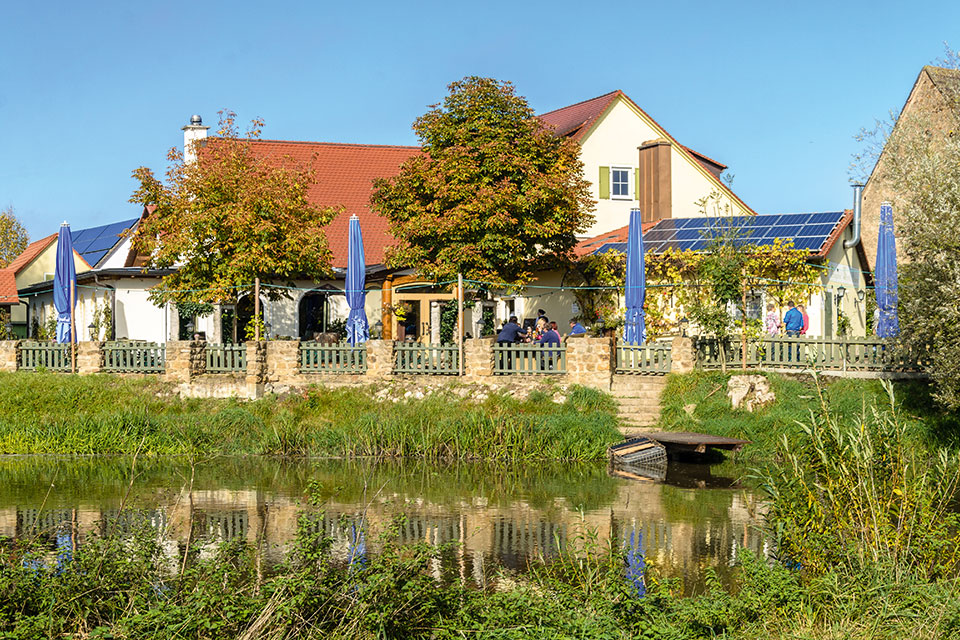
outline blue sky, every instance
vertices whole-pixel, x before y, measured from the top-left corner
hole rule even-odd
[[[247,2],[231,3],[178,2],[5,3],[0,16],[0,208],[12,204],[34,239],[53,233],[64,218],[77,229],[137,216],[140,211],[127,201],[135,186],[130,172],[142,164],[162,172],[167,148],[183,143],[180,128],[194,112],[213,125],[219,108],[233,108],[242,120],[265,118],[265,138],[414,145],[411,121],[444,96],[448,82],[473,74],[512,81],[539,113],[621,88],[681,142],[731,166],[734,190],[758,212],[833,210],[851,206],[847,167],[858,145],[852,138],[860,128],[901,107],[922,65],[942,56],[945,40],[960,49],[960,2],[656,2],[591,3],[577,2]]]

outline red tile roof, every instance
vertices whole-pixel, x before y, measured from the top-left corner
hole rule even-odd
[[[553,126],[557,134],[563,136],[570,136],[579,142],[598,118],[603,114],[616,98],[624,94],[619,90],[542,114],[538,117],[543,121]]]
[[[15,272],[11,268],[0,269],[0,306],[17,304],[19,302],[15,276]]]
[[[6,267],[15,274],[27,266],[45,249],[54,241],[58,238],[58,234],[55,233],[42,239],[29,244],[27,248]]]
[[[356,214],[360,219],[364,240],[365,260],[368,265],[384,263],[384,249],[394,242],[388,231],[388,221],[371,210],[369,204],[374,178],[395,177],[404,161],[420,152],[420,148],[409,146],[369,145],[269,140],[260,140],[253,143],[255,151],[266,156],[279,159],[288,157],[299,163],[310,164],[316,169],[316,182],[309,190],[310,199],[315,204],[325,206],[344,206],[343,210],[326,229],[327,239],[333,255],[333,267],[346,267],[348,251],[348,224],[350,216]]]
[[[580,241],[573,249],[578,258],[587,255],[595,251],[607,243],[619,243],[628,241],[628,237],[629,225]],[[652,221],[642,224],[641,231],[644,234],[660,221]]]

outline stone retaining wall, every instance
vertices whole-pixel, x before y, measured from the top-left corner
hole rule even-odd
[[[394,342],[387,340],[371,340],[366,343],[366,373],[300,373],[300,341],[263,341],[246,343],[247,368],[245,372],[210,374],[205,373],[205,343],[200,341],[171,341],[166,343],[166,363],[162,379],[175,384],[183,395],[198,397],[234,397],[255,398],[267,393],[283,393],[312,385],[349,386],[392,381],[406,385],[433,385],[459,382],[482,383],[491,388],[523,388],[553,384],[563,386],[578,384],[609,392],[615,377],[615,343],[613,338],[577,337],[566,341],[566,374],[494,375],[494,338],[466,339],[463,348],[463,375],[396,375],[392,373],[394,362]],[[98,373],[103,367],[102,342],[80,342],[77,351],[78,373]],[[678,337],[673,344],[673,371],[693,370],[695,355],[692,340]],[[16,371],[19,341],[0,341],[0,371]],[[130,374],[150,376],[155,374]]]

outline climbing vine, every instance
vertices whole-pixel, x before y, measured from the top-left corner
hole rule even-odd
[[[802,300],[822,288],[818,269],[809,262],[810,252],[794,249],[792,241],[778,240],[770,245],[744,247],[725,257],[709,252],[677,251],[671,248],[660,254],[646,254],[645,261],[647,290],[645,306],[648,336],[654,338],[668,331],[695,309],[701,309],[705,319],[709,309],[724,306],[720,301],[729,302],[740,308],[744,292],[762,291],[780,307],[790,300]],[[589,324],[609,328],[622,326],[624,310],[620,305],[620,297],[625,281],[625,255],[616,251],[583,257],[566,276],[565,285],[593,287],[573,290],[580,310],[579,320]]]

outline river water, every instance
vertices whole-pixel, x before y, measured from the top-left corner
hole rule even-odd
[[[602,464],[529,463],[522,466],[471,464],[442,465],[408,461],[284,460],[265,458],[220,458],[190,463],[179,458],[141,459],[109,458],[0,457],[0,537],[13,537],[38,532],[54,540],[55,534],[70,535],[70,544],[81,544],[88,535],[100,533],[117,514],[143,513],[153,524],[170,554],[180,553],[189,539],[209,543],[241,537],[260,548],[269,559],[279,559],[292,543],[299,515],[307,508],[317,527],[322,527],[335,539],[334,553],[345,554],[356,530],[365,531],[368,551],[376,553],[377,536],[400,516],[399,537],[407,542],[454,543],[437,561],[437,572],[454,572],[480,585],[499,569],[522,570],[530,558],[555,556],[560,548],[582,544],[585,531],[600,542],[625,545],[632,535],[640,534],[646,557],[662,574],[679,579],[686,594],[702,589],[705,568],[713,566],[724,580],[742,547],[763,555],[770,550],[760,529],[762,506],[759,496],[736,483],[743,470],[729,463],[719,466],[670,464],[664,481],[617,476]]]

